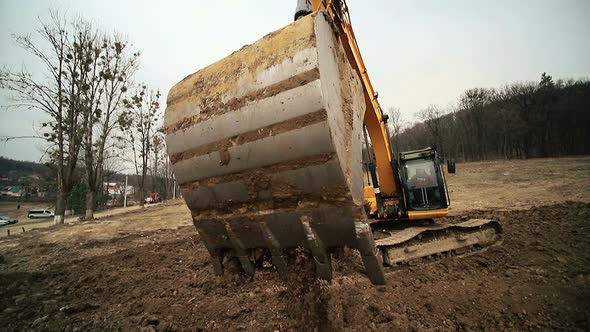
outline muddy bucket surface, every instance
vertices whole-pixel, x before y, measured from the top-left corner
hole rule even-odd
[[[315,258],[318,275],[326,279],[331,277],[329,248],[348,246],[358,248],[364,260],[377,259],[373,241],[363,209],[363,192],[361,154],[361,137],[365,106],[361,83],[345,56],[344,50],[328,16],[321,12],[301,19],[235,52],[229,56],[187,77],[173,87],[169,94],[165,118],[165,129],[168,152],[185,200],[192,213],[193,221],[213,259],[216,273],[223,273],[223,256],[229,249],[236,253],[246,273],[254,273],[249,253],[254,248],[268,248],[273,256],[272,261],[279,271],[284,270],[283,249],[302,246],[310,249]]]

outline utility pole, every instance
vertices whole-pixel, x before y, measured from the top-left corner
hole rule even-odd
[[[176,199],[176,180],[174,176],[172,178],[173,183],[173,187],[172,198],[175,199]]]
[[[128,180],[128,176],[126,175],[125,179],[124,196],[124,208],[128,207],[127,206],[127,192]]]

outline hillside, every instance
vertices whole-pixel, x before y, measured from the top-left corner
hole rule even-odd
[[[6,158],[0,156],[0,177],[2,185],[7,185],[30,184],[30,183],[44,178],[49,174],[50,170],[47,166],[39,163],[24,161],[19,161]]]

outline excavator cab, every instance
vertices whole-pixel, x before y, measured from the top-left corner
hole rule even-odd
[[[406,211],[422,211],[448,209],[449,204],[444,175],[440,166],[435,148],[427,148],[425,149],[400,153],[399,164],[400,162],[400,181],[403,189]]]

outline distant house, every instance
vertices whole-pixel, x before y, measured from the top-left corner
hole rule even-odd
[[[116,195],[121,193],[121,188],[118,183],[109,183],[105,182],[104,184],[103,182],[103,189],[108,192],[109,195]]]
[[[125,186],[123,185],[125,184],[119,184],[114,182],[110,183],[104,182],[103,185],[104,190],[107,191],[110,196],[121,195],[123,195]],[[132,195],[134,192],[134,187],[128,185],[126,189],[127,195]]]
[[[1,196],[22,197],[24,193],[24,190],[22,186],[6,186],[1,188],[0,193]]]
[[[133,195],[135,192],[134,187],[129,185],[128,185],[126,189],[126,192],[127,196]]]

